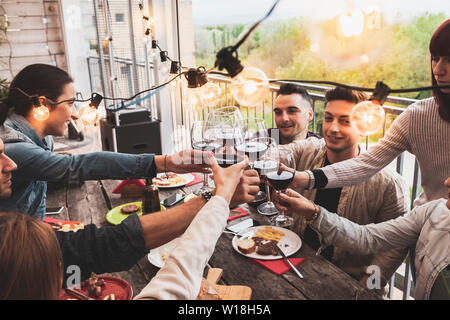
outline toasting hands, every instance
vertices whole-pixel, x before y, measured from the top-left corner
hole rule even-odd
[[[316,210],[314,203],[310,201],[292,189],[288,189],[283,193],[278,194],[274,193],[273,196],[273,201],[278,210],[285,210],[293,215],[295,214],[303,216],[307,219],[310,219],[314,214]]]

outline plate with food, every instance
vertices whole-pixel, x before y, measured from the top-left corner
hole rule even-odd
[[[295,233],[287,229],[273,226],[259,226],[255,227],[251,227],[240,232],[232,238],[232,245],[235,250],[242,255],[252,258],[263,260],[274,260],[284,258],[278,254],[272,243],[276,244],[288,257],[296,252],[301,248],[302,242],[299,236]]]
[[[193,175],[189,173],[185,174],[169,173],[159,173],[156,178],[152,178],[152,183],[158,187],[159,188],[170,188],[181,187],[191,182],[195,179],[194,175]]]
[[[85,225],[84,223],[77,221],[69,221],[47,217],[44,217],[44,222],[48,224],[52,227],[52,229],[56,231],[67,232],[71,231],[75,232],[81,229],[84,229]]]
[[[59,300],[86,300],[81,295],[75,294],[78,292],[85,296],[95,300],[131,300],[133,296],[133,291],[131,285],[126,281],[120,278],[111,276],[102,276],[92,275],[90,278],[82,282],[80,288],[71,288],[71,290],[62,290],[60,294]]]
[[[136,214],[139,216],[143,215],[142,214],[142,201],[138,201],[136,202],[126,203],[115,207],[109,211],[106,215],[106,220],[110,223],[114,225],[118,225],[119,224],[131,214]],[[165,211],[165,207],[162,205],[160,205],[161,211]]]
[[[177,242],[180,238],[176,238],[171,241],[157,248],[153,249],[151,249],[149,254],[148,255],[148,259],[150,263],[159,268],[161,268],[164,266],[167,259],[170,254],[176,246]]]

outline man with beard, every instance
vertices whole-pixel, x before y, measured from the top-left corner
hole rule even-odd
[[[279,144],[288,144],[297,140],[303,140],[310,137],[321,138],[320,136],[308,131],[309,122],[313,119],[314,115],[311,106],[311,100],[309,95],[306,90],[299,86],[291,83],[285,83],[280,86],[277,97],[274,103],[274,118],[277,128],[278,129],[270,129],[272,138],[276,139],[279,138]],[[278,133],[279,137],[274,136],[276,131]]]

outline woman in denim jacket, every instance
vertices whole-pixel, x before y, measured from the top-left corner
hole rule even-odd
[[[287,208],[294,214],[304,215],[309,222],[312,228],[318,232],[325,244],[332,244],[348,248],[348,250],[361,254],[367,254],[397,248],[404,248],[416,243],[415,256],[415,264],[417,275],[415,299],[450,299],[450,176],[445,182],[448,192],[448,199],[439,199],[415,208],[411,213],[382,223],[365,225],[359,225],[329,212],[311,202],[294,191],[290,189],[276,200],[279,207]]]
[[[166,170],[180,173],[189,172],[209,172],[205,162],[194,161],[194,156],[203,159],[203,153],[199,151],[184,151],[167,157],[150,154],[143,154],[137,155],[108,152],[98,152],[76,155],[62,155],[53,153],[53,136],[63,136],[67,128],[67,122],[71,119],[76,93],[72,78],[64,71],[54,66],[42,64],[34,64],[26,67],[19,72],[11,83],[7,99],[0,106],[0,124],[6,119],[4,129],[0,131],[0,137],[5,145],[5,153],[17,164],[18,168],[12,175],[12,197],[0,201],[0,211],[13,211],[25,213],[43,220],[45,216],[47,181],[58,181],[112,179],[127,179],[153,177],[157,172]],[[32,116],[33,104],[29,96],[34,95],[47,97],[44,103],[51,113],[46,121],[38,121]],[[52,104],[49,100],[62,103]]]

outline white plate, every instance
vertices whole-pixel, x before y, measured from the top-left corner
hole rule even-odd
[[[175,184],[168,185],[164,185],[154,184],[159,188],[170,188],[181,187],[193,181],[195,178],[192,174],[188,173],[186,174],[176,174],[179,176],[183,177],[185,180],[182,182]],[[164,177],[165,175],[165,173],[161,173],[157,174],[157,177]]]
[[[284,252],[286,256],[290,256],[296,252],[301,248],[302,241],[298,235],[292,231],[287,229],[274,226],[270,226],[274,229],[282,232],[285,234],[278,243],[278,247]],[[232,240],[232,246],[238,253],[247,257],[252,258],[263,260],[275,260],[284,258],[280,255],[275,256],[271,255],[261,255],[256,253],[256,251],[250,254],[245,254],[240,251],[237,246],[238,236],[234,236]],[[244,230],[239,233],[239,238],[244,236],[251,235],[253,236],[256,235],[257,229],[263,229],[267,226],[256,226]]]
[[[148,259],[150,263],[159,268],[161,268],[165,265],[165,261],[166,261],[169,255],[175,247],[179,238],[177,238],[157,248],[150,250],[150,252],[148,255]],[[165,259],[163,259],[163,256],[165,256]]]

